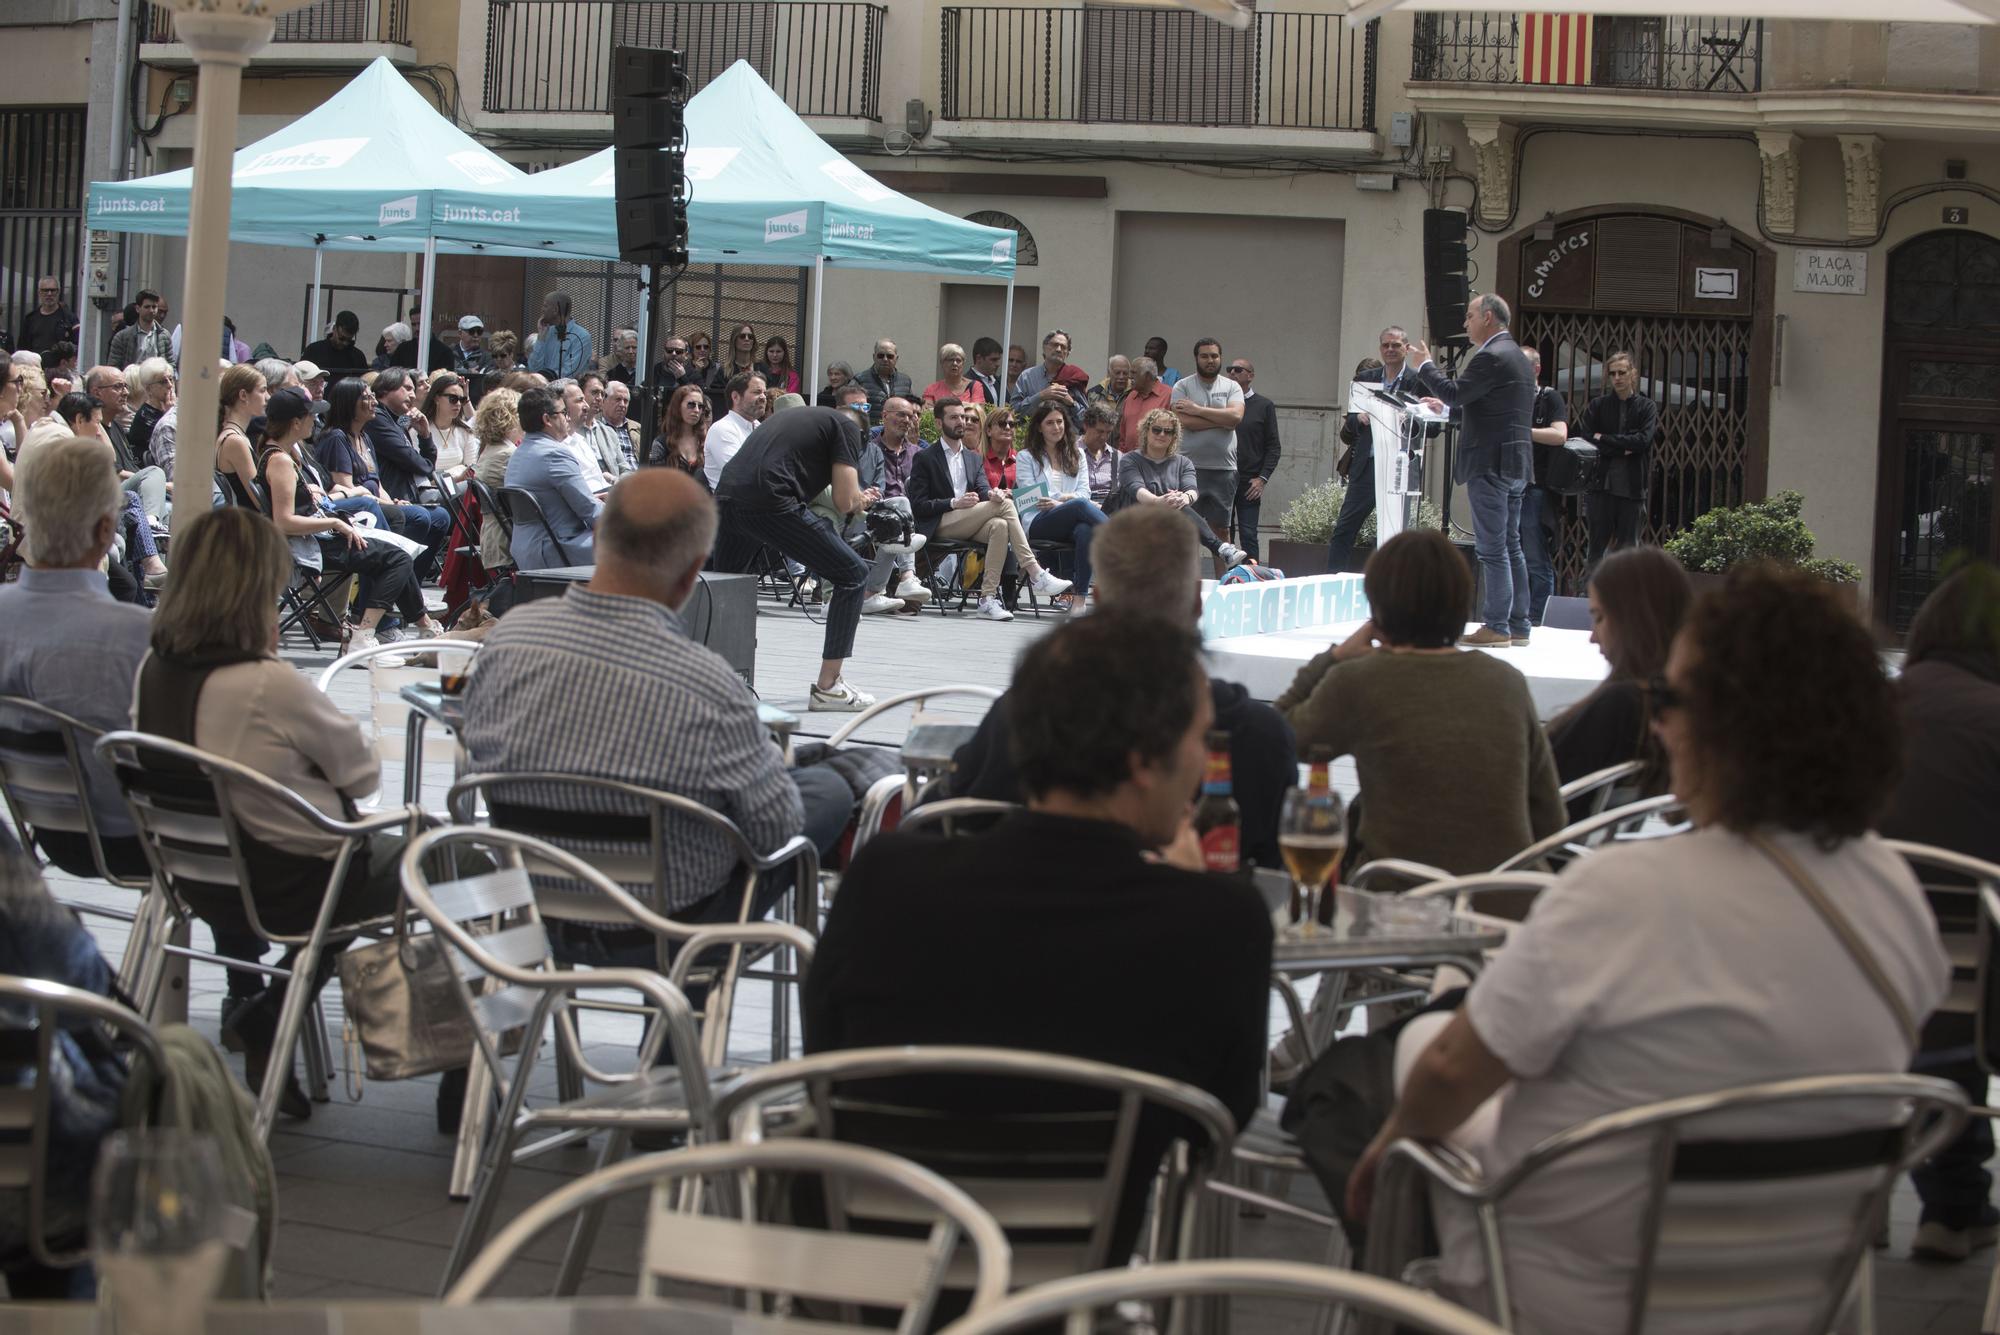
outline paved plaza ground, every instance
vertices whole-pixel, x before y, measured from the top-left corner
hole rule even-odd
[[[338,1076],[332,1102],[317,1105],[309,1122],[282,1122],[272,1141],[279,1179],[278,1294],[284,1297],[358,1298],[433,1294],[463,1207],[446,1199],[453,1142],[434,1128],[434,1080],[368,1085],[353,1103]],[[932,613],[919,617],[871,617],[863,624],[848,675],[856,685],[879,696],[949,681],[1005,686],[1016,655],[1060,618],[1026,616],[1006,626]],[[1890,1250],[1878,1256],[1878,1329],[1886,1335],[1975,1332],[1993,1254],[1959,1267],[1922,1266],[1906,1259],[1918,1204],[1906,1183],[1895,1199]],[[803,715],[806,688],[817,666],[821,628],[802,612],[777,609],[767,599],[760,608],[757,683],[766,700],[802,712],[806,735],[826,735],[843,720],[841,715]],[[640,1234],[638,1197],[615,1209],[594,1253],[586,1293],[631,1292]],[[1238,1249],[1247,1255],[1316,1261],[1323,1253],[1324,1237],[1301,1223],[1246,1219],[1237,1231]],[[501,1220],[591,1164],[592,1152],[566,1149],[512,1174]],[[753,1063],[770,1059],[770,993],[760,983],[742,989],[732,1036],[732,1057]],[[628,1067],[637,1028],[628,1017],[588,1015],[582,1023],[591,1061],[603,1067]],[[546,1236],[497,1286],[506,1295],[546,1293],[564,1234]],[[221,970],[197,965],[191,981],[190,1022],[213,1039],[223,987]],[[1265,1310],[1250,1304],[1238,1313],[1237,1329],[1245,1335],[1286,1335],[1305,1320],[1295,1309]],[[335,690],[342,706],[357,717],[367,711],[367,674],[355,670]],[[115,892],[56,874],[51,883],[59,896],[119,902]],[[907,710],[898,710],[866,729],[863,740],[894,744],[907,726]],[[115,960],[125,944],[122,925],[89,918],[107,955]],[[426,805],[441,806],[449,765],[432,763],[423,777]],[[973,719],[983,710],[980,701],[954,701],[939,710]],[[289,654],[303,670],[318,672],[331,655]],[[325,993],[329,1024],[340,1029],[339,988]],[[384,792],[401,791],[399,762],[385,767]],[[536,1095],[554,1096],[553,1065],[545,1064]],[[1300,1184],[1300,1200],[1318,1199],[1317,1187]],[[1336,778],[1351,793],[1351,767]]]

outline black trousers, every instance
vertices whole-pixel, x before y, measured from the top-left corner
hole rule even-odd
[[[1245,551],[1252,560],[1261,560],[1258,539],[1258,529],[1262,505],[1261,494],[1255,501],[1247,498],[1247,488],[1252,476],[1240,479],[1234,502],[1235,543]]]
[[[1592,492],[1585,498],[1589,536],[1588,564],[1593,568],[1613,542],[1621,549],[1636,545],[1645,506],[1644,500],[1615,496],[1608,492]]]
[[[760,546],[770,546],[834,586],[834,593],[827,608],[822,658],[840,661],[850,656],[861,612],[869,566],[838,534],[825,518],[807,509],[784,512],[754,512],[720,501],[718,531],[712,564],[716,570],[729,573],[748,572]]]
[[[329,571],[347,572],[355,576],[359,586],[359,602],[363,608],[395,609],[407,623],[420,622],[427,613],[412,558],[400,549],[385,543],[367,541],[357,550],[343,540],[336,542],[322,542],[321,547],[323,563]]]

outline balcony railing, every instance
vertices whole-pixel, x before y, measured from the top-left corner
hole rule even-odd
[[[273,41],[280,43],[363,43],[408,44],[408,13],[410,0],[318,0],[313,4],[277,16]],[[161,43],[175,43],[172,12],[163,6],[149,6],[146,41]]]
[[[1434,12],[1415,15],[1411,81],[1483,84],[1559,84],[1650,90],[1743,93],[1761,90],[1763,21],[1721,18],[1535,15],[1535,29],[1524,36],[1524,15],[1495,12]]]
[[[942,116],[949,119],[1373,130],[1376,22],[1357,33],[1331,13],[1259,12],[1250,28],[1234,30],[1187,10],[1024,7],[942,9]]]
[[[682,50],[692,89],[699,90],[739,58],[748,61],[797,113],[807,116],[879,119],[879,76],[885,9],[882,5],[839,0],[490,0],[483,106],[488,112],[609,114],[612,50],[622,44]]]

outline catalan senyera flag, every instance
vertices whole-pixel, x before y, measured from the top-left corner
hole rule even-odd
[[[1554,84],[1584,85],[1592,83],[1592,15],[1575,13],[1553,14],[1526,13],[1522,17],[1520,63],[1521,82],[1525,84]]]

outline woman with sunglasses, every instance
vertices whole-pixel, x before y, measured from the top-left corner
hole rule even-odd
[[[477,460],[478,441],[468,423],[470,418],[468,381],[453,372],[434,372],[418,418],[411,425],[421,434],[428,434],[436,449],[435,474],[456,486],[462,486],[472,478]]]
[[[1181,512],[1195,527],[1201,544],[1224,569],[1245,563],[1247,556],[1241,549],[1220,540],[1206,521],[1191,508],[1198,492],[1194,465],[1179,449],[1182,430],[1179,417],[1164,408],[1148,411],[1139,424],[1140,447],[1119,458],[1114,510],[1132,504],[1163,505]]]
[[[773,395],[781,393],[800,393],[801,379],[793,363],[788,341],[781,336],[774,335],[765,341],[762,359],[755,368],[763,375]]]
[[[981,461],[990,488],[1011,491],[1017,485],[1018,471],[1017,452],[1015,446],[1016,419],[1010,409],[1000,408],[985,414],[981,431]]]

